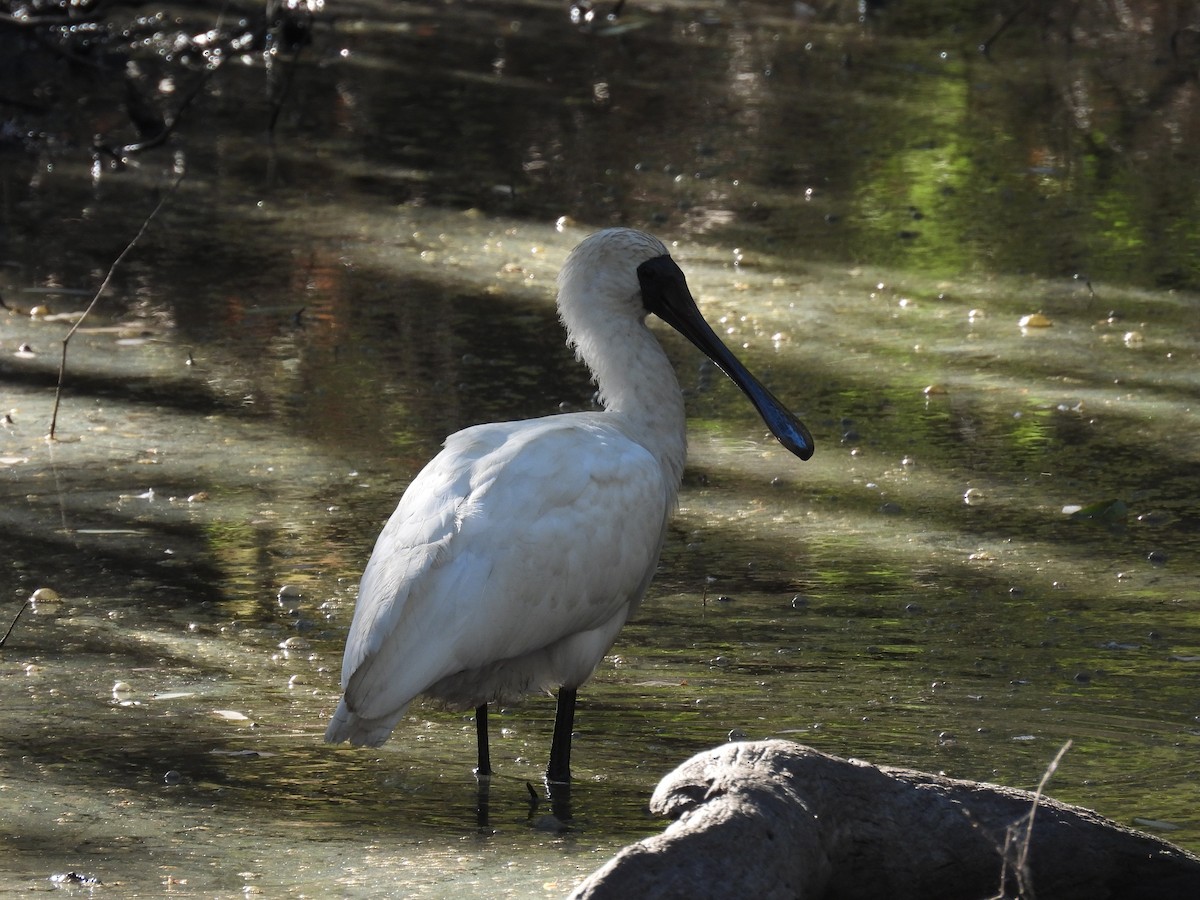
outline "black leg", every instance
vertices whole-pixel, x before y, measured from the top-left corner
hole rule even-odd
[[[490,763],[490,758],[487,716],[487,704],[483,703],[475,709],[475,716],[477,739],[478,763],[475,773],[478,777],[485,778],[493,775]]]
[[[547,775],[548,782],[561,782],[565,783],[570,781],[570,763],[571,741],[577,690],[563,685],[559,690],[554,731]]]

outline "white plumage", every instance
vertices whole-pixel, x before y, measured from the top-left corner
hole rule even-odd
[[[698,345],[743,387],[781,441],[804,459],[813,452],[806,429],[748,374],[702,322],[680,271],[656,237],[628,229],[612,229],[589,236],[570,255],[559,277],[558,307],[569,341],[595,377],[604,410],[480,425],[456,433],[413,480],[378,539],[362,580],[344,655],[341,700],[326,733],[327,741],[373,746],[383,744],[417,695],[430,696],[456,709],[477,708],[480,774],[489,774],[485,705],[562,686],[548,778],[567,781],[575,691],[592,673],[643,596],[653,574],[680,483],[686,452],[684,405],[673,367],[644,320],[655,311]]]

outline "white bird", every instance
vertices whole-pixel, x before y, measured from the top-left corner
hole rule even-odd
[[[411,483],[378,538],[362,579],[344,654],[341,699],[325,734],[327,742],[377,746],[385,742],[414,699],[424,694],[454,709],[476,709],[478,775],[491,775],[486,716],[488,703],[510,702],[529,692],[560,688],[547,780],[567,782],[576,691],[590,676],[640,602],[655,571],[687,456],[683,395],[670,360],[646,324],[647,313],[657,314],[695,344],[742,388],[781,443],[804,460],[811,456],[814,444],[808,430],[742,366],[702,319],[680,270],[658,238],[621,227],[589,235],[569,256],[558,278],[558,310],[570,345],[594,376],[603,410],[473,426],[454,434]]]

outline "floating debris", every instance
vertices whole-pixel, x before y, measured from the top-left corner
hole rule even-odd
[[[274,753],[251,749],[230,750],[214,749],[209,751],[211,755],[235,758],[246,758],[250,759],[263,758],[274,756]]]
[[[1018,323],[1019,327],[1023,329],[1036,328],[1046,328],[1050,327],[1054,324],[1051,319],[1041,313],[1034,313],[1021,317]]]
[[[1080,520],[1115,522],[1124,521],[1128,514],[1128,507],[1121,499],[1109,499],[1084,506],[1074,505],[1064,506],[1062,512],[1073,519]]]

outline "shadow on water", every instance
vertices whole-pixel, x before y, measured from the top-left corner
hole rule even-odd
[[[9,102],[54,74],[89,80],[68,61],[29,55],[2,104],[0,382],[11,421],[0,434],[1,547],[13,603],[48,585],[65,599],[24,619],[0,658],[7,696],[0,764],[11,804],[29,813],[2,829],[11,884],[43,884],[50,871],[93,868],[137,894],[290,889],[339,896],[561,893],[621,844],[660,828],[644,810],[652,785],[679,761],[734,734],[790,737],[834,753],[1032,787],[1062,742],[1075,742],[1051,789],[1123,820],[1163,822],[1182,845],[1196,845],[1198,483],[1200,458],[1190,414],[1197,394],[1197,98],[1194,5],[1148,5],[1137,22],[1116,21],[1116,8],[1074,4],[1076,19],[1018,17],[978,56],[999,25],[990,9],[949,20],[925,3],[891,4],[870,22],[756,4],[704,11],[668,2],[580,31],[558,10],[521,4],[367,4],[319,17],[298,57],[244,54],[218,68],[159,151],[91,159],[93,133],[115,146],[140,137],[107,83],[77,105]],[[593,389],[563,344],[551,301],[556,267],[585,230],[616,223],[646,226],[670,239],[708,318],[817,434],[818,457],[801,467],[768,442],[744,401],[675,337],[664,338],[688,395],[692,456],[652,594],[580,696],[571,808],[546,799],[541,780],[554,716],[549,697],[494,712],[496,776],[482,796],[474,778],[471,718],[417,705],[392,742],[373,752],[322,745],[360,566],[403,487],[449,432],[470,424],[588,407]],[[80,309],[179,165],[189,174],[72,348],[61,444],[43,444],[64,321],[45,315]],[[173,60],[151,54],[130,90],[169,111],[201,74],[194,59],[169,91]],[[1055,322],[1041,334],[1020,333],[1018,317],[1041,310]]]

